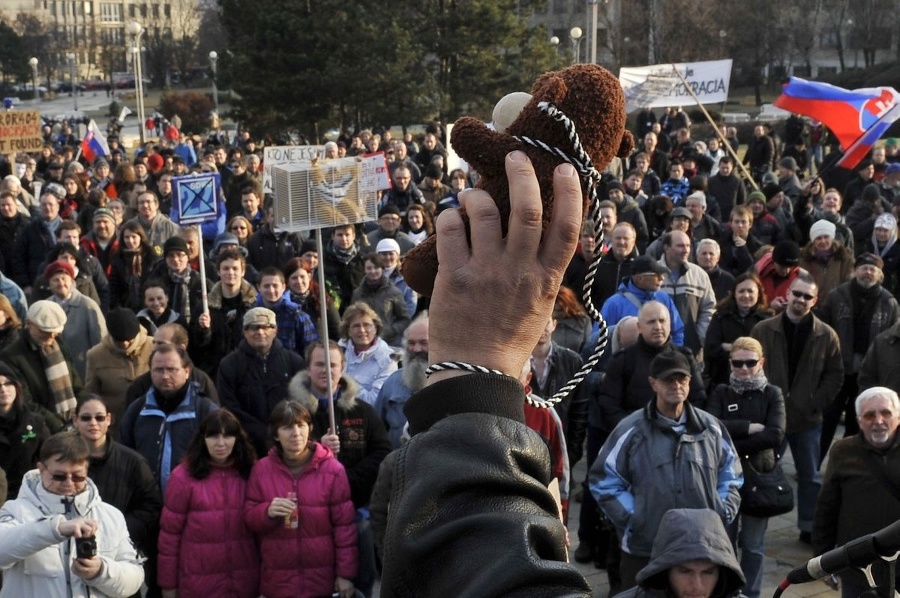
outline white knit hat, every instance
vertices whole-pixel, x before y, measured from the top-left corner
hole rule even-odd
[[[825,235],[830,237],[833,239],[835,236],[836,228],[835,224],[823,219],[814,223],[810,229],[810,239],[814,240],[820,236]]]

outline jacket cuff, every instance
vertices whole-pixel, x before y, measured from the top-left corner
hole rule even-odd
[[[410,435],[417,434],[427,430],[441,419],[454,415],[465,413],[482,413],[507,418],[524,424],[524,406],[525,398],[524,389],[520,382],[512,377],[493,374],[472,373],[467,375],[453,377],[425,387],[411,397],[404,408],[409,424]]]

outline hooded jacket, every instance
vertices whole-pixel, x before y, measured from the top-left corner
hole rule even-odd
[[[358,508],[368,505],[377,477],[380,464],[392,449],[384,425],[372,406],[358,398],[359,387],[351,377],[345,374],[341,377],[334,403],[335,421],[340,442],[340,450],[337,457],[346,470],[354,506]],[[290,399],[299,401],[310,410],[314,421],[311,437],[317,440],[327,433],[329,426],[328,406],[312,393],[308,374],[303,370],[292,379],[289,386]]]
[[[671,338],[674,343],[680,346],[684,345],[685,335],[684,323],[672,298],[663,291],[646,291],[636,287],[630,277],[620,285],[616,294],[606,300],[601,309],[601,315],[609,325],[613,326],[627,316],[637,316],[641,305],[652,300],[660,302],[668,309],[670,316]]]
[[[659,414],[655,401],[651,401],[645,407],[622,420],[604,444],[589,473],[589,488],[597,503],[617,529],[623,551],[638,557],[649,556],[660,523],[667,510],[675,508],[712,508],[724,522],[730,523],[737,515],[740,503],[739,489],[743,482],[740,461],[726,429],[715,417],[685,401],[683,431],[677,431],[672,422]]]
[[[357,537],[350,489],[345,471],[328,448],[319,443],[310,442],[314,455],[299,476],[294,478],[274,447],[254,467],[247,485],[244,518],[247,525],[258,537],[262,559],[260,593],[268,598],[314,598],[331,595],[337,576],[352,580],[357,574]],[[288,491],[296,492],[298,508],[298,529],[286,528],[283,519],[271,519],[266,512],[273,498],[285,496]]]
[[[824,300],[830,292],[842,284],[852,279],[854,274],[854,258],[852,252],[841,243],[833,240],[831,248],[832,255],[824,262],[816,257],[816,251],[812,241],[802,248],[800,256],[800,267],[808,271],[816,281],[818,288],[818,295]]]
[[[77,495],[69,502],[43,488],[39,471],[31,470],[25,475],[18,499],[6,503],[0,511],[0,534],[5,539],[0,545],[0,566],[3,570],[3,586],[0,594],[1,598],[19,598],[27,596],[46,598],[95,598],[129,596],[137,592],[144,580],[144,571],[135,549],[130,540],[123,515],[117,509],[103,502],[96,487],[88,477],[85,490]],[[100,573],[92,580],[85,580],[71,573],[66,574],[75,558],[75,542],[58,531],[59,524],[65,520],[65,510],[71,507],[78,517],[95,520],[99,523],[96,535],[98,556],[102,562]]]
[[[709,561],[719,566],[719,580],[710,598],[724,598],[735,595],[745,582],[745,578],[733,550],[732,545],[718,515],[709,509],[672,509],[666,513],[656,534],[649,563],[636,575],[637,586],[616,596],[618,598],[669,597],[668,573],[671,568],[680,564],[693,561]]]

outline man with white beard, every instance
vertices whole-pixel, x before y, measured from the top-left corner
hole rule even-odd
[[[402,368],[394,372],[384,383],[375,402],[374,408],[385,424],[393,450],[399,448],[407,421],[403,408],[412,394],[423,388],[426,380],[425,371],[429,364],[428,357],[428,319],[427,312],[422,312],[407,328],[404,333]]]

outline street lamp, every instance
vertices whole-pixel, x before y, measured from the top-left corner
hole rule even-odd
[[[137,104],[139,124],[139,132],[140,142],[142,146],[145,142],[144,123],[145,123],[144,112],[143,84],[141,50],[140,40],[142,35],[145,31],[141,24],[136,21],[131,21],[126,27],[126,33],[133,37],[133,45],[131,49],[133,60],[136,83],[135,87],[137,92]]]
[[[720,53],[724,57],[726,57],[725,46],[725,41],[729,33],[723,29],[719,30],[718,34],[720,42]]]
[[[39,61],[35,56],[29,59],[28,63],[32,70],[33,80],[33,84],[34,100],[37,101],[39,96],[38,97],[37,76],[38,65]]]
[[[216,80],[217,74],[217,66],[218,54],[215,50],[209,52],[209,57],[212,74],[212,91],[214,102],[214,108],[217,114],[219,110],[218,92]]]
[[[578,63],[580,59],[579,44],[583,34],[582,28],[576,26],[570,29],[570,37],[572,41],[574,57],[573,64]]]
[[[75,75],[76,57],[74,53],[67,53],[66,56],[70,69],[70,76],[71,94],[73,98],[74,110],[77,111],[78,109],[77,99],[77,95],[75,87]]]

